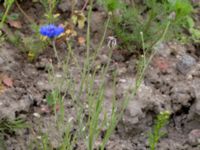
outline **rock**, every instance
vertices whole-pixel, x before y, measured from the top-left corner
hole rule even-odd
[[[171,97],[173,105],[171,106],[173,106],[173,110],[175,111],[179,111],[182,107],[182,106],[186,106],[187,107],[191,106],[190,100],[191,101],[193,95],[192,91],[192,87],[189,85],[191,84],[185,81],[180,81],[173,85],[173,87],[170,92],[171,93]]]
[[[179,72],[185,75],[186,74],[187,74],[196,63],[196,60],[191,56],[187,54],[184,54],[180,59],[177,64],[176,67]]]
[[[122,118],[125,120],[123,121],[128,121],[129,119],[129,123],[133,124],[131,125],[137,124],[142,116],[144,116],[143,111],[142,113],[143,104],[139,101],[131,101],[126,109],[126,111],[124,117],[126,118]]]
[[[100,61],[101,59],[101,64],[106,65],[110,62],[108,61],[112,61],[111,60],[107,55],[103,54],[102,56],[101,54]]]
[[[33,102],[29,97],[28,95],[25,95],[21,97],[18,96],[17,93],[14,93],[8,92],[1,95],[0,94],[0,98],[2,105],[0,107],[0,119],[5,118],[7,118],[11,120],[15,119],[16,112],[25,111],[23,112],[28,112],[30,107],[31,106]],[[9,98],[8,96],[9,94]]]
[[[188,136],[189,143],[193,146],[196,146],[200,144],[200,129],[195,129],[191,131]]]
[[[195,104],[195,109],[197,114],[200,115],[200,101],[197,101]]]
[[[112,59],[117,62],[121,62],[125,61],[125,57],[120,53],[118,52],[114,52],[112,56]]]
[[[147,120],[143,119],[144,117],[145,119],[145,112],[143,112],[143,110],[146,106],[146,104],[144,102],[152,93],[151,89],[148,88],[150,87],[142,86],[138,92],[137,96],[130,100],[130,101],[121,120],[118,126],[119,133],[123,135],[126,134],[132,135],[140,133],[145,127],[144,125],[145,123],[143,122]],[[125,91],[128,91],[134,84],[135,80],[134,80],[130,78],[126,78],[126,82],[120,82],[118,86],[119,90],[118,94],[121,90],[121,93],[125,93]],[[143,94],[140,93],[143,92]]]
[[[84,5],[84,1],[82,0],[74,0],[76,1],[70,0],[61,0],[60,4],[58,5],[58,9],[59,9],[63,12],[67,12],[71,11],[72,7],[74,4],[73,3],[77,4],[76,5],[76,7],[80,7]]]
[[[0,64],[1,66],[4,62],[3,58],[0,57]]]
[[[190,148],[186,145],[171,139],[162,139],[158,144],[157,149],[160,150],[190,150]]]
[[[33,116],[37,118],[40,118],[42,116],[38,113],[33,113]]]
[[[11,69],[15,64],[16,66],[16,63],[13,57],[12,58],[13,54],[15,57],[14,51],[12,50],[9,49],[11,48],[3,47],[4,48],[0,47],[0,66],[1,64],[0,68],[0,72],[2,70],[7,71],[5,70],[9,71],[13,70]]]

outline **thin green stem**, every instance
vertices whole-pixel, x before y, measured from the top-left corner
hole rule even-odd
[[[145,63],[142,69],[141,68],[141,72],[138,75],[138,77],[135,83],[135,85],[132,89],[132,92],[130,96],[128,93],[127,93],[125,97],[124,104],[123,102],[122,108],[118,117],[118,121],[116,123],[120,120],[123,114],[125,109],[126,109],[130,99],[132,99],[132,97],[134,97],[138,90],[144,77],[145,73],[146,70],[150,63],[152,59],[155,55],[156,51],[154,50],[150,55],[150,56]],[[170,21],[166,26],[162,34],[159,39],[155,42],[155,44],[151,46],[151,49],[159,42],[163,40],[167,32],[170,25]]]
[[[59,59],[56,47],[55,39],[53,39],[52,43],[55,56],[58,62],[59,65],[60,63],[60,59]]]
[[[108,18],[106,22],[104,32],[99,44],[95,53],[92,60],[91,59],[92,64],[96,58],[97,57],[99,53],[101,48],[102,48],[103,43],[105,40],[106,34],[108,29],[108,25],[109,25],[111,19],[111,15],[108,15]]]
[[[1,21],[0,25],[0,29],[3,28],[3,24],[5,21],[9,11],[12,5],[13,4],[9,5],[8,5],[4,14]]]
[[[89,59],[90,51],[89,53],[90,49],[90,32],[91,22],[92,10],[93,4],[93,0],[90,0],[89,7],[88,17],[87,21],[88,19],[87,28],[86,43],[86,60],[84,62],[83,71],[81,73],[81,79],[80,88],[79,88],[77,100],[80,99],[81,95],[84,85],[86,79],[86,75],[89,67],[89,61],[90,63]]]
[[[70,40],[68,43],[67,41],[68,52],[69,50],[69,55],[71,55],[71,56],[74,61],[76,65],[79,69],[81,68],[78,62],[78,61],[74,55],[71,45]]]

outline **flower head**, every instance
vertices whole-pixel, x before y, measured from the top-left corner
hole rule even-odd
[[[109,35],[108,40],[107,46],[110,48],[115,48],[117,45],[117,39],[115,37],[111,36],[110,36]]]
[[[58,36],[64,32],[64,28],[60,26],[56,26],[52,24],[48,24],[50,25],[45,25],[40,28],[40,34],[49,38],[53,38]]]

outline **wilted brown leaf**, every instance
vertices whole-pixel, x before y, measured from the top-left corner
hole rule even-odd
[[[20,29],[22,28],[22,25],[20,21],[14,20],[9,20],[6,22],[8,22],[10,26],[15,28]]]

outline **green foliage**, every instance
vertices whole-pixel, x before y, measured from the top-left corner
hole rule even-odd
[[[8,15],[7,18],[7,19],[11,20],[15,20],[19,19],[20,14],[16,13],[10,13],[9,17]],[[0,13],[0,18],[1,20],[4,14],[1,12]]]
[[[44,134],[40,133],[41,139],[35,139],[35,140],[30,143],[32,144],[30,144],[28,149],[31,150],[36,150],[34,149],[41,150],[53,150],[53,148],[49,139],[49,138],[48,134]]]
[[[43,41],[39,39],[32,36],[28,37],[23,37],[22,41],[23,41],[24,48],[23,51],[28,53],[28,60],[31,61],[35,60],[35,57],[36,59],[38,55],[42,52],[45,47],[46,47],[47,43],[46,43]]]
[[[9,7],[13,4],[15,0],[5,0],[4,2],[4,6],[5,8]]]
[[[187,38],[188,41],[192,41],[194,43],[199,43],[200,41],[200,28],[195,27],[195,23],[192,18],[188,17],[187,20],[186,29],[187,27],[191,35],[189,38]]]
[[[105,9],[109,12],[113,12],[116,11],[116,10],[121,8],[122,4],[120,0],[98,0],[99,4],[103,5]]]
[[[23,129],[28,127],[24,120],[23,120],[19,118],[18,118],[13,121],[7,120],[9,119],[4,119],[0,121],[0,133],[11,132],[15,132],[20,129]]]
[[[126,49],[132,51],[136,49],[142,49],[142,45],[140,37],[140,33],[143,32],[144,36],[144,42],[147,50],[149,48],[151,49],[154,44],[162,34],[166,27],[170,21],[170,26],[168,31],[166,35],[166,39],[170,39],[176,37],[180,37],[183,31],[183,27],[187,24],[187,18],[191,19],[191,14],[193,9],[192,6],[188,0],[146,0],[143,2],[135,3],[127,5],[125,3],[121,4],[121,9],[117,12],[115,14],[112,19],[112,23],[110,26],[117,38],[119,39],[121,48]],[[103,3],[105,7],[109,7],[104,3]]]
[[[48,46],[49,42],[47,39],[43,39],[39,33],[39,26],[35,25],[37,24],[33,24],[32,23],[31,28],[34,33],[33,35],[27,36],[19,36],[19,38],[22,42],[21,44],[18,40],[18,46],[21,50],[27,54],[29,62],[30,61],[34,61],[37,57],[38,55],[42,53],[44,49]]]
[[[53,106],[53,107],[57,104],[62,100],[62,97],[59,91],[57,90],[53,90],[52,92],[47,95],[47,103],[49,106]]]
[[[176,21],[183,21],[183,19],[191,13],[193,8],[192,7],[192,6],[188,0],[175,0],[171,1],[173,0],[168,0],[169,2],[169,10],[174,11],[176,14]]]
[[[57,16],[54,15],[54,12],[59,1],[60,0],[40,0],[41,3],[45,9],[45,16],[48,21],[48,23],[54,23]]]
[[[8,13],[15,0],[5,0],[4,2],[4,6],[6,9],[6,10],[1,20],[0,25],[0,30],[3,26],[4,21],[5,23],[6,18],[8,15]]]
[[[150,148],[150,150],[155,150],[156,148],[156,146],[159,141],[159,139],[163,137],[166,133],[165,133],[161,131],[163,127],[167,124],[170,116],[170,113],[167,111],[163,111],[165,112],[161,112],[160,115],[159,113],[155,122],[155,124],[152,130],[149,134],[148,140]]]

